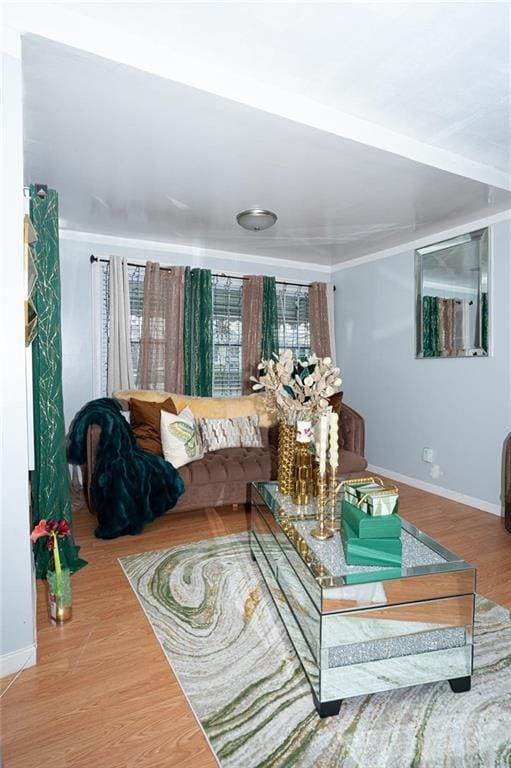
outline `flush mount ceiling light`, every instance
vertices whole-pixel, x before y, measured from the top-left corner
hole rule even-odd
[[[241,212],[237,214],[236,219],[239,225],[244,228],[251,231],[259,231],[267,229],[274,225],[277,220],[277,215],[273,212],[265,209],[253,208]]]

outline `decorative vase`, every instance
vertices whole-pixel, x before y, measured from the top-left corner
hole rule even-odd
[[[72,599],[70,571],[66,568],[61,568],[59,575],[53,570],[48,570],[47,575],[47,579],[49,598],[50,619],[59,624],[64,623],[72,618]]]
[[[279,425],[278,464],[278,470],[277,479],[279,492],[285,495],[291,495],[294,493],[295,479],[296,425],[281,421]]]
[[[297,442],[295,452],[295,485],[293,499],[294,503],[300,506],[308,504],[310,500],[312,481],[312,465],[311,456],[309,448],[309,443],[301,442]]]

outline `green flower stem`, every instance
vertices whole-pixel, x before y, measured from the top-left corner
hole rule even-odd
[[[56,593],[60,595],[62,588],[62,573],[60,557],[58,539],[56,533],[52,532],[53,541],[54,547],[53,546],[56,581]]]

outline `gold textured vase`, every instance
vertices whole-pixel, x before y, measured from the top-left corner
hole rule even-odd
[[[298,505],[305,505],[309,503],[311,494],[312,480],[312,465],[311,456],[308,443],[303,443],[297,442],[295,453],[295,484],[293,500]]]
[[[279,492],[285,495],[291,495],[294,493],[295,481],[295,465],[296,435],[296,426],[281,421],[279,425],[278,466],[278,472],[277,479]]]

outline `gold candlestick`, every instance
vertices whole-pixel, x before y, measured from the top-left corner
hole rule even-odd
[[[311,530],[311,535],[318,540],[325,540],[333,536],[333,531],[328,528],[325,521],[327,497],[327,485],[324,475],[319,477],[318,486],[318,494],[317,499],[316,514],[319,524],[318,526]]]
[[[325,505],[326,497],[326,477],[319,474],[319,466],[318,466],[316,475],[315,480],[315,491],[314,495],[316,500],[315,507],[315,519],[319,522],[321,507]]]
[[[328,527],[333,531],[340,530],[340,524],[337,518],[337,496],[343,484],[337,482],[336,475],[336,468],[332,468],[329,479],[328,505],[329,507],[329,520]]]
[[[314,497],[317,497],[319,493],[320,474],[319,473],[319,462],[315,459],[312,470],[312,493]],[[330,471],[328,465],[325,470],[324,479],[327,485],[328,485],[330,478]]]
[[[315,499],[318,494],[319,472],[319,463],[315,457],[313,461],[312,472],[312,493]]]

